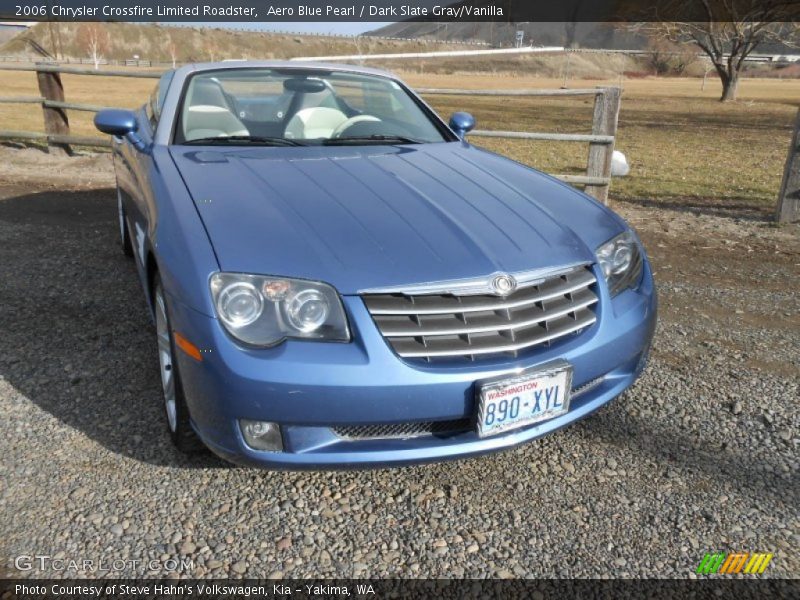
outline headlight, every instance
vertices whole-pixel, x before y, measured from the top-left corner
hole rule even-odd
[[[244,343],[256,346],[272,346],[288,338],[309,339],[346,342],[351,340],[342,303],[337,292],[327,284],[302,280],[233,273],[215,273],[210,280],[211,293],[218,317],[230,334]]]
[[[626,289],[638,285],[641,279],[642,271],[642,262],[637,241],[631,231],[626,231],[599,247],[596,254],[604,276],[608,285],[610,294],[614,296]]]

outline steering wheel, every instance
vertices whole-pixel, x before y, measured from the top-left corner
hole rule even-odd
[[[359,123],[370,122],[381,122],[380,119],[371,115],[357,115],[350,118],[338,125],[331,134],[331,139],[342,137],[346,130]]]

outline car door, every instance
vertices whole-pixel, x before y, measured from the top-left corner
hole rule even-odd
[[[150,245],[157,221],[156,201],[153,194],[153,178],[158,176],[158,168],[151,150],[153,138],[161,116],[160,110],[175,71],[167,71],[160,79],[148,102],[137,112],[138,134],[146,149],[140,150],[134,147],[128,140],[114,139],[114,157],[117,180],[127,227],[136,258],[137,268],[144,287],[147,292],[147,277],[145,260],[146,250]]]

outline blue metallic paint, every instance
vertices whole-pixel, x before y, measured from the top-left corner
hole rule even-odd
[[[622,231],[625,226],[607,216],[608,212],[550,177],[505,160],[459,141],[416,146],[374,147],[243,148],[200,150],[191,146],[174,146],[169,149],[207,228],[223,270],[291,276],[327,282],[346,295],[366,289],[472,277],[500,271],[515,272],[594,260],[594,248]]]
[[[124,137],[138,150],[143,152],[147,150],[147,144],[138,136],[138,121],[135,114],[132,111],[119,109],[105,109],[98,112],[94,118],[94,124],[97,129],[102,132],[113,136]]]
[[[462,112],[456,112],[451,117],[449,123],[450,128],[454,131],[459,138],[463,139],[465,135],[475,127],[476,123],[475,118],[470,113]]]
[[[94,125],[100,131],[107,134],[122,137],[129,133],[137,131],[138,125],[135,114],[132,111],[120,109],[105,109],[98,112],[94,118]]]
[[[622,219],[589,197],[548,176],[462,142],[397,147],[213,148],[171,146],[164,143],[164,129],[171,125],[182,82],[196,67],[178,69],[164,102],[165,114],[155,135],[144,111],[137,112],[138,132],[150,151],[142,152],[123,140],[114,144],[115,165],[132,240],[143,231],[137,266],[149,302],[152,269],[158,268],[168,297],[172,326],[205,352],[200,363],[180,353],[177,359],[195,430],[213,451],[234,462],[280,468],[339,468],[404,464],[481,454],[534,439],[582,417],[614,398],[636,379],[647,354],[656,322],[656,294],[646,259],[641,286],[611,299],[598,271],[598,322],[587,331],[547,348],[532,348],[516,358],[487,358],[478,362],[417,363],[400,360],[382,338],[357,292],[364,289],[455,279],[594,260],[594,249],[628,227]],[[332,284],[341,292],[353,335],[351,344],[290,341],[270,349],[247,349],[236,344],[215,318],[208,287],[208,278],[219,269],[315,279]],[[575,399],[567,415],[486,440],[467,432],[443,440],[432,436],[408,440],[343,441],[332,435],[331,425],[467,418],[473,414],[475,381],[515,372],[562,357],[574,365],[575,387],[606,374],[603,384]],[[287,452],[257,452],[245,446],[236,422],[240,417],[281,422]]]

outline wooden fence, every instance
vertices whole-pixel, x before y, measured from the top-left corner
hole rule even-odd
[[[779,222],[791,222],[800,221],[800,110],[798,110],[795,121],[793,134],[791,140],[776,208],[775,219]]]
[[[617,129],[620,104],[620,87],[607,87],[605,88],[575,89],[488,90],[467,90],[424,88],[416,88],[419,93],[425,95],[443,95],[511,97],[594,96],[593,122],[591,134],[570,134],[530,132],[473,130],[469,136],[561,142],[589,143],[586,175],[552,174],[557,178],[568,183],[586,186],[586,192],[606,204],[611,180],[611,163]]]
[[[469,136],[589,144],[586,175],[553,174],[558,178],[568,183],[585,186],[586,192],[603,202],[607,202],[611,176],[611,161],[616,135],[620,102],[620,89],[616,87],[583,89],[482,90],[422,88],[417,90],[421,95],[441,95],[510,97],[592,96],[594,101],[592,133],[582,134],[474,130]],[[66,102],[61,74],[69,74],[108,77],[159,78],[162,73],[124,70],[97,70],[49,64],[37,64],[33,66],[0,66],[0,71],[27,71],[36,73],[40,96],[30,97],[0,97],[0,103],[38,104],[43,108],[45,132],[20,131],[0,129],[0,139],[35,140],[46,142],[49,146],[69,151],[69,145],[110,147],[110,140],[103,138],[71,135],[67,110],[96,112],[105,107],[95,105]]]

